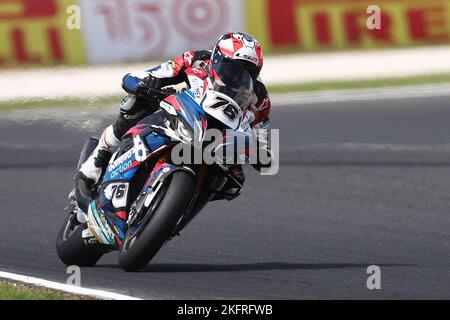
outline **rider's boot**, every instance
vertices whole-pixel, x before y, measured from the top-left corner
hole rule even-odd
[[[119,146],[122,141],[114,135],[113,125],[110,125],[104,130],[97,146],[89,157],[81,166],[78,174],[81,180],[85,182],[88,187],[92,189],[99,181],[112,155]]]
[[[95,187],[99,183],[104,172],[112,155],[119,146],[121,142],[114,133],[114,127],[110,124],[103,132],[95,149],[85,162],[81,166],[75,177],[75,189],[80,198],[91,199],[96,191]],[[92,234],[101,244],[112,245],[118,244],[116,238],[119,238],[114,230],[126,230],[126,222],[122,220],[114,215],[108,214],[99,208],[94,209],[83,209],[89,217],[90,224],[88,225]]]

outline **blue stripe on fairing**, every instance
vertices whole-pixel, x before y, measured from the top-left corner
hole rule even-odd
[[[192,126],[190,127],[194,127],[193,119],[188,116],[191,116],[200,121],[201,121],[200,116],[205,117],[205,113],[203,109],[198,105],[194,98],[190,96],[187,92],[189,92],[189,90],[188,90],[181,93],[176,96],[181,105],[185,111],[188,117],[184,117],[187,122]]]
[[[181,99],[187,102],[192,106],[193,105],[200,114],[205,115],[205,113],[202,107],[196,102],[192,91],[191,90],[187,90],[181,94],[177,95],[177,97],[178,97],[182,96],[183,98]],[[188,100],[183,97],[189,97],[190,99]],[[189,93],[185,95],[181,95],[184,93]]]
[[[194,99],[195,97],[193,92],[190,88],[189,90],[183,91],[186,92],[188,94],[189,94],[190,97]]]
[[[139,167],[139,166],[132,168],[131,170],[127,171],[126,172],[121,174],[123,178],[129,181],[132,178]]]
[[[156,134],[149,134],[146,138],[147,143],[151,150],[152,153],[154,151],[163,145],[167,144],[168,142],[166,137]]]

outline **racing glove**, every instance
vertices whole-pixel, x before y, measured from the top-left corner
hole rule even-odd
[[[151,75],[149,75],[143,79],[138,85],[136,89],[136,95],[145,97],[149,98],[149,92],[151,96],[151,94],[149,91],[153,89],[159,91],[162,86],[162,80]]]

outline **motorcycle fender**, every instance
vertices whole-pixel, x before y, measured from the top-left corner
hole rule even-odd
[[[186,166],[180,166],[172,164],[165,162],[158,162],[152,172],[150,176],[145,185],[144,189],[151,188],[155,191],[156,186],[161,183],[165,180],[171,175],[175,172],[180,171],[184,171],[191,175],[195,178],[195,172],[190,168]]]
[[[155,196],[166,179],[170,177],[174,172],[180,171],[184,171],[191,175],[195,178],[195,172],[188,167],[175,165],[165,162],[158,162],[152,172],[143,189],[143,192],[140,194],[143,196],[143,200],[141,208],[143,207],[148,208],[151,204]]]

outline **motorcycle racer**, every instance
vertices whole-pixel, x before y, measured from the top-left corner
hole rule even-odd
[[[103,132],[95,149],[87,160],[82,164],[77,176],[91,188],[98,184],[103,173],[112,155],[120,145],[122,136],[142,119],[158,110],[159,104],[155,102],[151,103],[144,96],[148,89],[159,90],[164,87],[185,82],[189,85],[188,74],[198,69],[204,70],[208,76],[214,79],[214,66],[225,61],[240,64],[248,71],[253,80],[254,91],[252,101],[246,108],[244,112],[244,119],[253,129],[269,129],[269,116],[271,104],[266,88],[259,76],[263,63],[261,46],[252,36],[241,32],[227,33],[219,37],[212,50],[188,51],[174,59],[148,70],[128,74],[123,77],[122,87],[128,94],[121,100],[120,113],[115,123],[107,127]],[[244,183],[244,176],[240,165],[233,168],[235,175]],[[257,140],[268,144],[267,137],[258,130]],[[262,165],[254,165],[255,169],[260,169]]]

